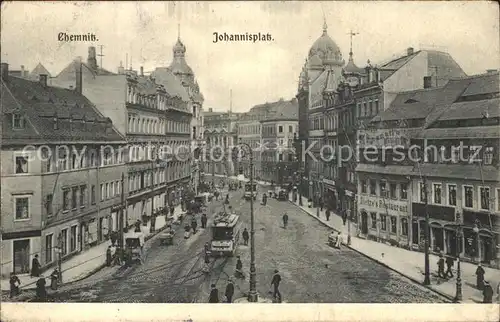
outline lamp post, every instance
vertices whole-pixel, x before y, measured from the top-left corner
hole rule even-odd
[[[350,229],[351,215],[352,213],[350,208],[348,208],[347,211],[347,219],[348,229],[347,244],[350,245],[351,245],[351,233]]]
[[[58,277],[58,281],[61,285],[63,281],[62,278],[62,250],[63,242],[62,233],[59,233],[58,238],[58,245],[57,249],[58,257],[58,270],[59,272]]]
[[[457,256],[456,254],[457,260],[457,272],[456,287],[456,291],[455,302],[458,302],[462,300],[462,293],[461,272],[461,263],[460,259],[461,249],[461,243],[462,229],[460,217],[460,213],[457,213],[456,217],[457,219],[456,240]]]
[[[424,263],[425,275],[423,284],[426,285],[430,285],[430,274],[429,251],[429,247],[430,231],[428,205],[428,194],[426,177],[424,175],[423,180],[424,191],[425,201],[424,199],[425,205],[425,246],[424,244],[425,250],[425,259]]]
[[[255,255],[255,237],[254,214],[254,209],[253,200],[254,202],[253,193],[253,159],[253,151],[251,147],[246,143],[242,143],[240,138],[240,145],[248,148],[249,152],[250,166],[249,164],[250,170],[249,176],[250,178],[251,196],[250,201],[251,229],[250,233],[251,239],[250,238],[251,250],[250,277],[249,286],[248,302],[258,302],[258,296],[256,288],[256,278]]]
[[[474,223],[474,225],[473,229],[472,229],[476,236],[476,249],[475,253],[476,253],[477,262],[480,263],[480,248],[479,231],[479,223],[477,219],[476,219]]]

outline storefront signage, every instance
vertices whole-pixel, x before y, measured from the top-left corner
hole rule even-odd
[[[401,129],[368,129],[358,131],[357,139],[359,140],[359,146],[362,147],[372,146],[375,147],[392,147],[397,146],[408,147],[408,134],[407,130]]]
[[[375,197],[359,196],[359,206],[367,206],[369,207],[395,211],[399,212],[408,213],[408,206],[406,202],[399,202],[394,200],[386,199],[385,200],[381,198]]]
[[[333,180],[325,179],[324,177],[323,182],[324,183],[330,185],[335,186],[335,181]]]

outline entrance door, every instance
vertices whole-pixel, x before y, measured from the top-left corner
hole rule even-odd
[[[412,243],[416,245],[419,245],[419,227],[418,222],[413,222],[412,225]]]
[[[491,238],[490,238],[486,236],[480,236],[480,253],[481,259],[480,259],[482,263],[489,263],[492,258],[492,247]]]
[[[455,231],[449,230],[445,230],[446,248],[446,254],[454,256],[457,256],[457,242],[456,235]]]
[[[24,240],[17,240],[13,241],[13,261],[14,271],[16,274],[20,274],[29,273],[30,269],[30,260],[29,256],[30,252],[30,242],[29,238]]]
[[[441,228],[436,227],[432,227],[432,241],[433,239],[432,249],[436,252],[443,251],[444,247],[443,242],[443,229]]]
[[[362,212],[361,217],[361,230],[362,234],[367,235],[368,233],[368,219],[367,214],[366,212]]]

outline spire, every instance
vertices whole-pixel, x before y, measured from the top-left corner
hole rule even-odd
[[[359,34],[360,33],[354,32],[351,30],[348,34],[350,37],[350,45],[349,60],[351,61],[353,60],[352,55],[353,57],[352,46],[353,36],[355,36]]]
[[[178,23],[178,40],[180,40],[180,23]]]
[[[327,33],[327,29],[328,27],[326,21],[326,17],[324,17],[323,32],[324,35],[328,34]]]
[[[231,115],[232,112],[232,89],[230,89],[230,108],[229,111]]]

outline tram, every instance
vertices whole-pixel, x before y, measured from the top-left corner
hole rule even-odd
[[[235,252],[237,244],[239,240],[241,225],[240,217],[235,214],[222,213],[217,215],[212,225],[212,231],[211,252],[212,256],[233,256]]]
[[[249,200],[253,197],[254,200],[256,200],[257,196],[257,184],[255,183],[252,184],[248,183],[245,184],[245,189],[244,198],[248,200]]]

